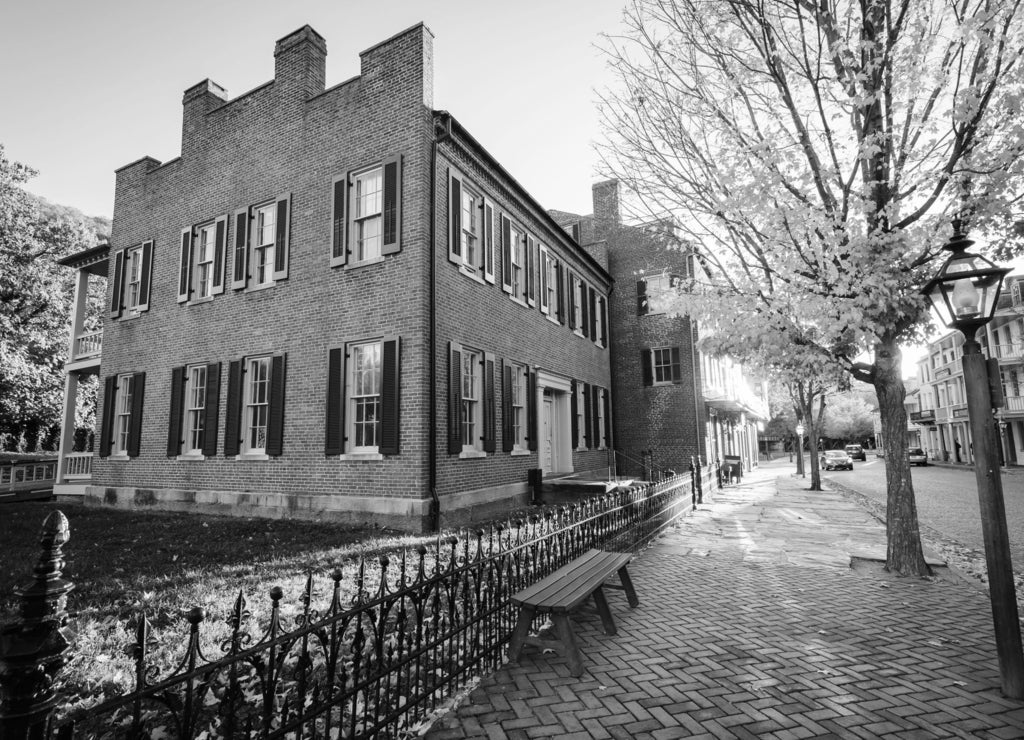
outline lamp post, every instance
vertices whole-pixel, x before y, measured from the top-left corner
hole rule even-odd
[[[805,429],[802,423],[797,423],[795,430],[798,436],[798,447],[797,451],[798,455],[798,465],[799,471],[804,478],[806,477],[806,473],[804,465],[803,454],[803,436]]]
[[[1024,699],[1024,662],[999,463],[997,452],[998,433],[993,415],[986,363],[975,335],[993,316],[1004,278],[1010,271],[966,250],[973,242],[965,237],[958,219],[953,222],[954,235],[943,248],[952,253],[936,276],[921,291],[930,298],[942,324],[963,332],[964,340],[962,363],[969,418],[973,440],[976,476],[988,573],[990,597],[1003,692],[1009,698]]]

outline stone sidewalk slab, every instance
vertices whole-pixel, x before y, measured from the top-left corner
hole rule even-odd
[[[586,671],[581,678],[571,678],[566,660],[552,653],[528,649],[519,665],[508,665],[489,677],[426,733],[431,738],[720,738],[1024,738],[1024,703],[1002,697],[987,594],[951,575],[927,579],[899,578],[886,573],[880,564],[850,556],[885,551],[885,528],[854,502],[835,492],[807,492],[807,480],[781,476],[769,468],[746,477],[741,485],[725,488],[634,560],[630,570],[641,604],[631,611],[620,591],[607,594],[618,628],[617,636],[605,636],[595,609],[586,609],[575,616]]]

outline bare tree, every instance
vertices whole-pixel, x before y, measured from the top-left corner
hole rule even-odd
[[[699,247],[707,274],[700,289],[678,297],[678,310],[691,314],[718,333],[730,333],[738,349],[771,333],[794,359],[819,355],[839,363],[853,377],[874,386],[881,412],[888,481],[888,568],[904,574],[926,574],[909,471],[900,345],[920,338],[929,321],[920,288],[935,269],[951,216],[969,218],[973,229],[990,234],[1003,257],[1011,248],[1015,202],[1020,198],[1024,143],[1021,0],[634,0],[626,12],[624,34],[607,37],[606,50],[619,82],[601,101],[607,140],[602,150],[608,172],[635,193],[638,216],[676,218],[685,239]]]

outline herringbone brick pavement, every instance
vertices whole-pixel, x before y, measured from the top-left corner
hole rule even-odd
[[[924,581],[887,575],[879,564],[857,559],[851,568],[850,552],[884,551],[884,528],[854,504],[837,493],[802,491],[807,482],[761,475],[723,492],[633,561],[630,570],[642,604],[630,611],[620,591],[608,595],[619,634],[605,636],[596,610],[585,610],[575,617],[587,672],[579,679],[571,677],[565,659],[547,651],[527,650],[519,666],[507,665],[481,682],[458,707],[437,721],[426,736],[432,740],[452,738],[775,738],[1024,738],[1024,703],[1002,698],[987,595],[949,574]]]

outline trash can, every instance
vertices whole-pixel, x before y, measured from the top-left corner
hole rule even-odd
[[[737,483],[742,480],[743,470],[742,459],[738,456],[732,456],[726,455],[723,462],[723,466],[725,470],[725,476],[730,482],[734,477]]]

